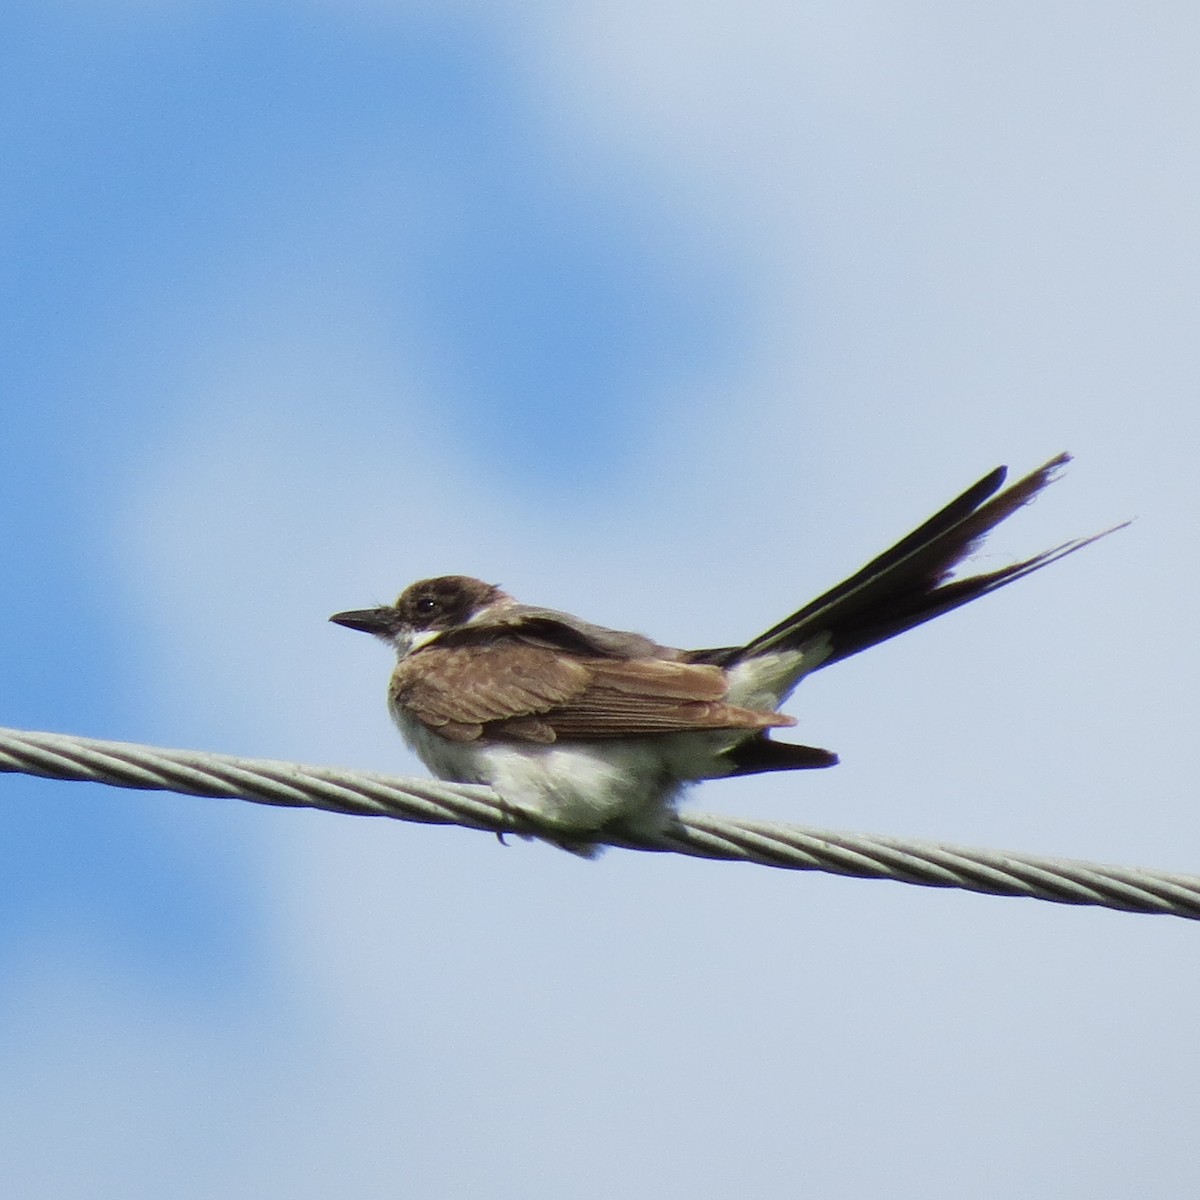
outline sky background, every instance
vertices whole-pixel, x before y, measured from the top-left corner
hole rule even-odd
[[[999,461],[1027,470],[1065,448],[1077,462],[979,556],[984,568],[1135,516],[1134,526],[1040,575],[806,682],[791,703],[802,739],[842,754],[837,771],[707,785],[689,803],[732,814],[1200,872],[1200,819],[1194,783],[1200,392],[1197,222],[1200,10],[1186,3],[504,3],[43,1],[0,14],[0,538],[0,724],[392,771],[420,771],[387,722],[384,649],[325,622],[329,613],[389,599],[413,578],[454,571],[496,580],[521,597],[684,646],[742,641],[857,567]],[[6,1195],[50,1197],[1027,1196],[1188,1195],[1196,1180],[1198,928],[1182,921],[614,851],[594,862],[490,835],[7,776],[0,779],[0,1168]]]

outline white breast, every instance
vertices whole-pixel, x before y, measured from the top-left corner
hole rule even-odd
[[[634,739],[578,741],[543,745],[520,742],[454,742],[443,738],[394,707],[392,714],[405,739],[433,774],[448,781],[488,784],[515,808],[532,810],[543,819],[573,833],[592,831],[615,821],[634,832],[650,833],[667,824],[685,784],[690,781],[726,773],[715,755],[745,733],[712,732],[680,734]]]

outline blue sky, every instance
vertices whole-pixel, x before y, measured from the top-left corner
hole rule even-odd
[[[986,552],[985,566],[1136,515],[1133,528],[1021,586],[815,678],[792,702],[806,740],[838,749],[844,765],[818,778],[735,781],[698,790],[691,804],[745,814],[1197,872],[1200,834],[1189,763],[1196,656],[1190,629],[1196,480],[1196,18],[1189,7],[778,5],[526,5],[101,3],[29,6],[0,18],[2,342],[0,661],[5,724],[413,773],[383,709],[386,656],[324,620],[442,570],[493,577],[521,596],[687,646],[750,636],[873,554],[1000,460],[1026,469],[1067,448],[1078,462]],[[922,1194],[1073,1196],[1180,1194],[1195,1175],[1190,924],[611,852],[597,863],[473,834],[48,782],[4,776],[0,858],[0,1146],[16,1191],[30,1195],[687,1195]]]

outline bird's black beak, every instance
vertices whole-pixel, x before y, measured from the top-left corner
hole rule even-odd
[[[329,620],[334,623],[351,629],[365,632],[384,637],[390,636],[395,630],[396,613],[393,607],[385,606],[371,609],[346,611],[332,615]]]

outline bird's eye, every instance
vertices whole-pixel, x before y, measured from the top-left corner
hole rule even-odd
[[[436,600],[429,596],[425,596],[418,599],[415,606],[418,614],[424,616],[432,615],[439,608]]]

